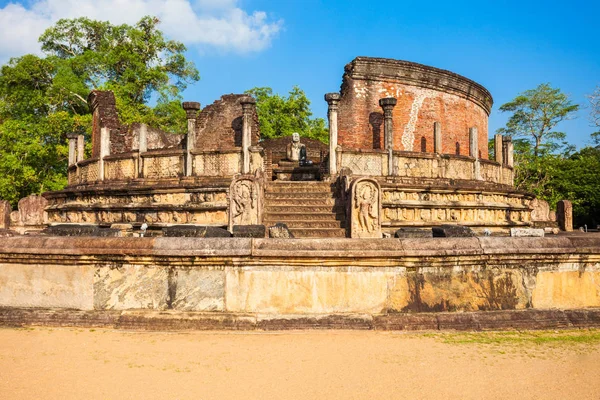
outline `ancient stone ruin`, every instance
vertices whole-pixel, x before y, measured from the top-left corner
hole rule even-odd
[[[542,238],[546,229],[573,230],[572,203],[561,201],[555,216],[547,204],[513,187],[513,144],[510,137],[494,136],[494,159],[488,159],[487,124],[493,98],[484,87],[454,73],[409,62],[359,57],[346,66],[340,93],[328,93],[329,144],[295,136],[261,141],[254,99],[246,94],[227,95],[202,109],[197,102],[185,102],[188,132],[179,136],[141,124],[121,125],[112,92],[92,92],[88,99],[93,112],[91,157],[85,158],[83,134],[69,136],[68,186],[63,190],[21,200],[15,211],[7,201],[0,204],[0,325],[103,326],[130,329],[273,329],[338,328],[419,330],[426,329],[550,329],[600,326],[600,241],[596,235],[577,233]]]
[[[492,96],[483,86],[451,72],[404,61],[359,57],[346,65],[340,92],[324,95],[329,107],[329,145],[305,138],[283,138],[260,141],[260,132],[254,99],[247,95],[230,94],[203,108],[196,102],[183,102],[188,122],[188,134],[176,135],[141,124],[124,125],[120,123],[114,96],[111,92],[93,91],[87,98],[93,114],[91,158],[84,158],[84,135],[69,135],[68,185],[63,191],[44,193],[46,214],[35,221],[38,228],[43,225],[89,224],[107,229],[115,224],[130,224],[134,231],[146,224],[151,235],[161,235],[164,228],[180,225],[213,226],[233,230],[236,225],[263,225],[267,228],[283,222],[295,238],[326,237],[391,237],[399,229],[410,227],[429,228],[449,224],[468,226],[476,232],[508,233],[514,227],[529,227],[538,222],[550,222],[550,215],[533,196],[513,187],[513,150],[511,138],[495,135],[494,158],[488,159],[488,118],[492,105]],[[32,224],[30,216],[21,213],[17,226]],[[565,229],[569,229],[569,222],[560,224]]]

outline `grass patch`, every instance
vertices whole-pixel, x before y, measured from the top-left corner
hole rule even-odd
[[[461,333],[439,334],[437,338],[448,344],[490,344],[494,345],[511,344],[528,344],[543,345],[562,344],[567,345],[584,344],[589,345],[600,344],[600,330],[594,329],[588,330],[572,330],[550,331],[517,331],[495,332],[479,332]]]

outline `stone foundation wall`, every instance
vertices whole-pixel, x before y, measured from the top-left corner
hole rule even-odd
[[[99,238],[15,237],[0,241],[0,307],[18,308],[23,307],[66,308],[81,310],[128,310],[135,309],[191,311],[219,314],[281,316],[291,319],[311,316],[360,314],[373,315],[394,315],[401,313],[482,311],[563,308],[600,307],[600,236],[583,237],[529,238],[395,239],[321,240],[146,238]]]

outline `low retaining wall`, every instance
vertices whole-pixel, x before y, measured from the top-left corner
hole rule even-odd
[[[168,315],[184,315],[198,313],[212,320],[250,319],[256,328],[258,320],[287,321],[333,320],[344,321],[380,321],[381,326],[398,327],[402,318],[417,318],[432,314],[437,322],[445,312],[484,312],[500,310],[516,310],[579,309],[600,307],[600,236],[565,236],[549,238],[502,238],[498,237],[411,239],[310,239],[288,240],[266,239],[124,238],[18,237],[4,239],[0,246],[0,321],[19,321],[15,315],[35,315],[30,309],[68,309],[86,311],[80,315],[118,314],[122,319],[123,312],[166,311]],[[343,322],[337,327],[345,327],[350,322]]]

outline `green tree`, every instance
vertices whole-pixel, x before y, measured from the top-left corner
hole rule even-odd
[[[552,153],[564,145],[565,133],[553,130],[559,123],[565,120],[573,118],[579,106],[571,102],[566,94],[562,93],[559,89],[552,88],[550,84],[544,83],[533,89],[523,92],[513,100],[501,106],[499,111],[512,113],[505,127],[497,130],[498,133],[511,135],[517,138],[523,138],[532,143],[533,149],[533,155],[537,157],[544,153]]]
[[[180,105],[180,94],[187,84],[199,79],[198,71],[184,56],[185,47],[181,43],[165,39],[158,27],[158,18],[144,17],[135,26],[123,25],[114,26],[109,23],[94,21],[84,18],[60,21],[41,36],[40,41],[46,56],[27,55],[12,59],[0,68],[0,198],[6,199],[15,205],[19,198],[35,193],[64,188],[66,181],[67,155],[66,134],[76,131],[90,131],[91,117],[86,100],[91,89],[114,90],[120,115],[123,123],[144,122],[171,132],[184,132],[186,128],[185,114]]]
[[[273,138],[290,135],[297,131],[301,136],[319,140],[325,143],[329,143],[328,130],[325,126],[325,120],[322,118],[311,118],[310,102],[303,91],[298,86],[294,86],[287,96],[282,96],[278,94],[273,94],[272,88],[266,87],[256,87],[245,92],[255,97],[262,138]]]

